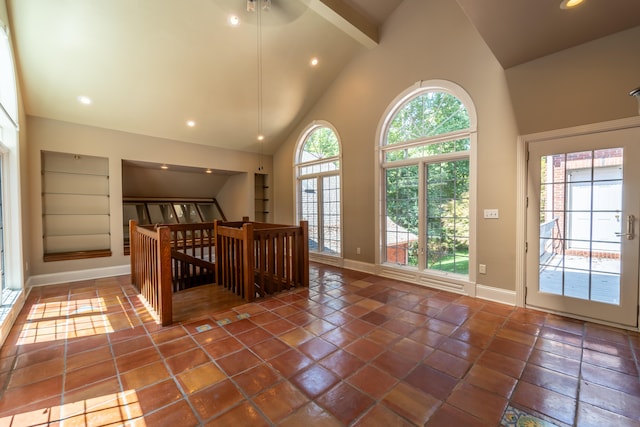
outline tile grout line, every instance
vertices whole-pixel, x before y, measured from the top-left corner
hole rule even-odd
[[[60,404],[61,411],[60,412],[60,427],[64,427],[67,417],[65,413],[64,399],[66,391],[65,389],[67,372],[68,343],[69,332],[70,324],[69,308],[69,304],[71,297],[71,289],[68,289],[67,298],[65,322],[64,348],[63,355],[63,368],[61,389]]]
[[[112,337],[111,335],[117,331],[113,331],[106,334],[107,336],[108,343],[113,362],[117,380],[119,385],[122,398],[125,403],[125,413],[127,418],[124,425],[132,424],[133,420],[129,406],[128,398],[125,394],[124,385],[122,382],[120,371],[116,362],[116,356],[113,347]],[[120,288],[121,292],[126,296],[125,292],[121,284]],[[131,304],[128,298],[126,299],[131,306]],[[136,318],[138,317],[136,312]]]
[[[577,387],[575,400],[575,404],[573,424],[574,426],[578,425],[579,414],[580,400],[582,388],[582,384],[583,378],[582,372],[584,360],[585,339],[587,332],[587,326],[586,322],[583,322],[582,327],[580,355],[579,367],[577,381]]]

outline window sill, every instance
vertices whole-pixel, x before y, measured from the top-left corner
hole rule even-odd
[[[0,315],[0,325],[6,320],[18,299],[22,291],[20,290],[8,289],[4,289],[1,296]]]

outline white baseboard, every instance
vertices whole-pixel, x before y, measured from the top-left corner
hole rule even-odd
[[[317,253],[309,253],[309,260],[311,261],[334,266],[339,267],[343,267],[343,258],[335,256],[331,256]]]
[[[30,276],[27,282],[27,287],[42,286],[71,282],[109,277],[130,274],[130,265],[126,265],[116,266],[92,269],[63,272]]]
[[[476,297],[482,299],[514,306],[516,305],[516,292],[511,290],[506,290],[501,288],[497,288],[483,285],[476,284]]]
[[[359,261],[344,259],[343,266],[344,268],[370,274],[375,275],[377,274],[377,270],[374,264],[367,263]]]
[[[440,278],[436,276],[429,276],[414,272],[391,267],[384,265],[378,265],[347,259],[343,259],[343,267],[345,268],[383,277],[404,281],[418,285],[451,292],[500,303],[515,306],[516,304],[516,294],[515,290],[509,290],[457,280],[450,278]],[[323,260],[318,259],[317,261],[323,264]]]

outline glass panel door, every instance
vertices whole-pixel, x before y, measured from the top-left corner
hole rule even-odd
[[[529,184],[527,275],[527,304],[570,315],[630,326],[637,326],[638,286],[638,239],[636,235],[638,223],[640,174],[630,165],[637,164],[639,150],[634,146],[639,130],[628,129],[566,138],[530,144]]]

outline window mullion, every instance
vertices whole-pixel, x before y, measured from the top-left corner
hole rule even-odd
[[[319,172],[307,174],[300,174],[297,176],[301,179],[305,179],[305,178],[309,179],[313,178],[318,177],[330,176],[339,175],[339,171],[335,170],[320,172]]]
[[[426,230],[427,224],[426,193],[426,185],[427,175],[426,168],[427,162],[421,161],[418,170],[418,210],[419,214],[418,237],[419,246],[418,269],[424,271],[427,267],[427,245]]]
[[[324,212],[323,189],[323,181],[322,177],[316,177],[317,182],[316,186],[317,190],[317,204],[318,238],[318,250],[323,253],[324,245]]]

